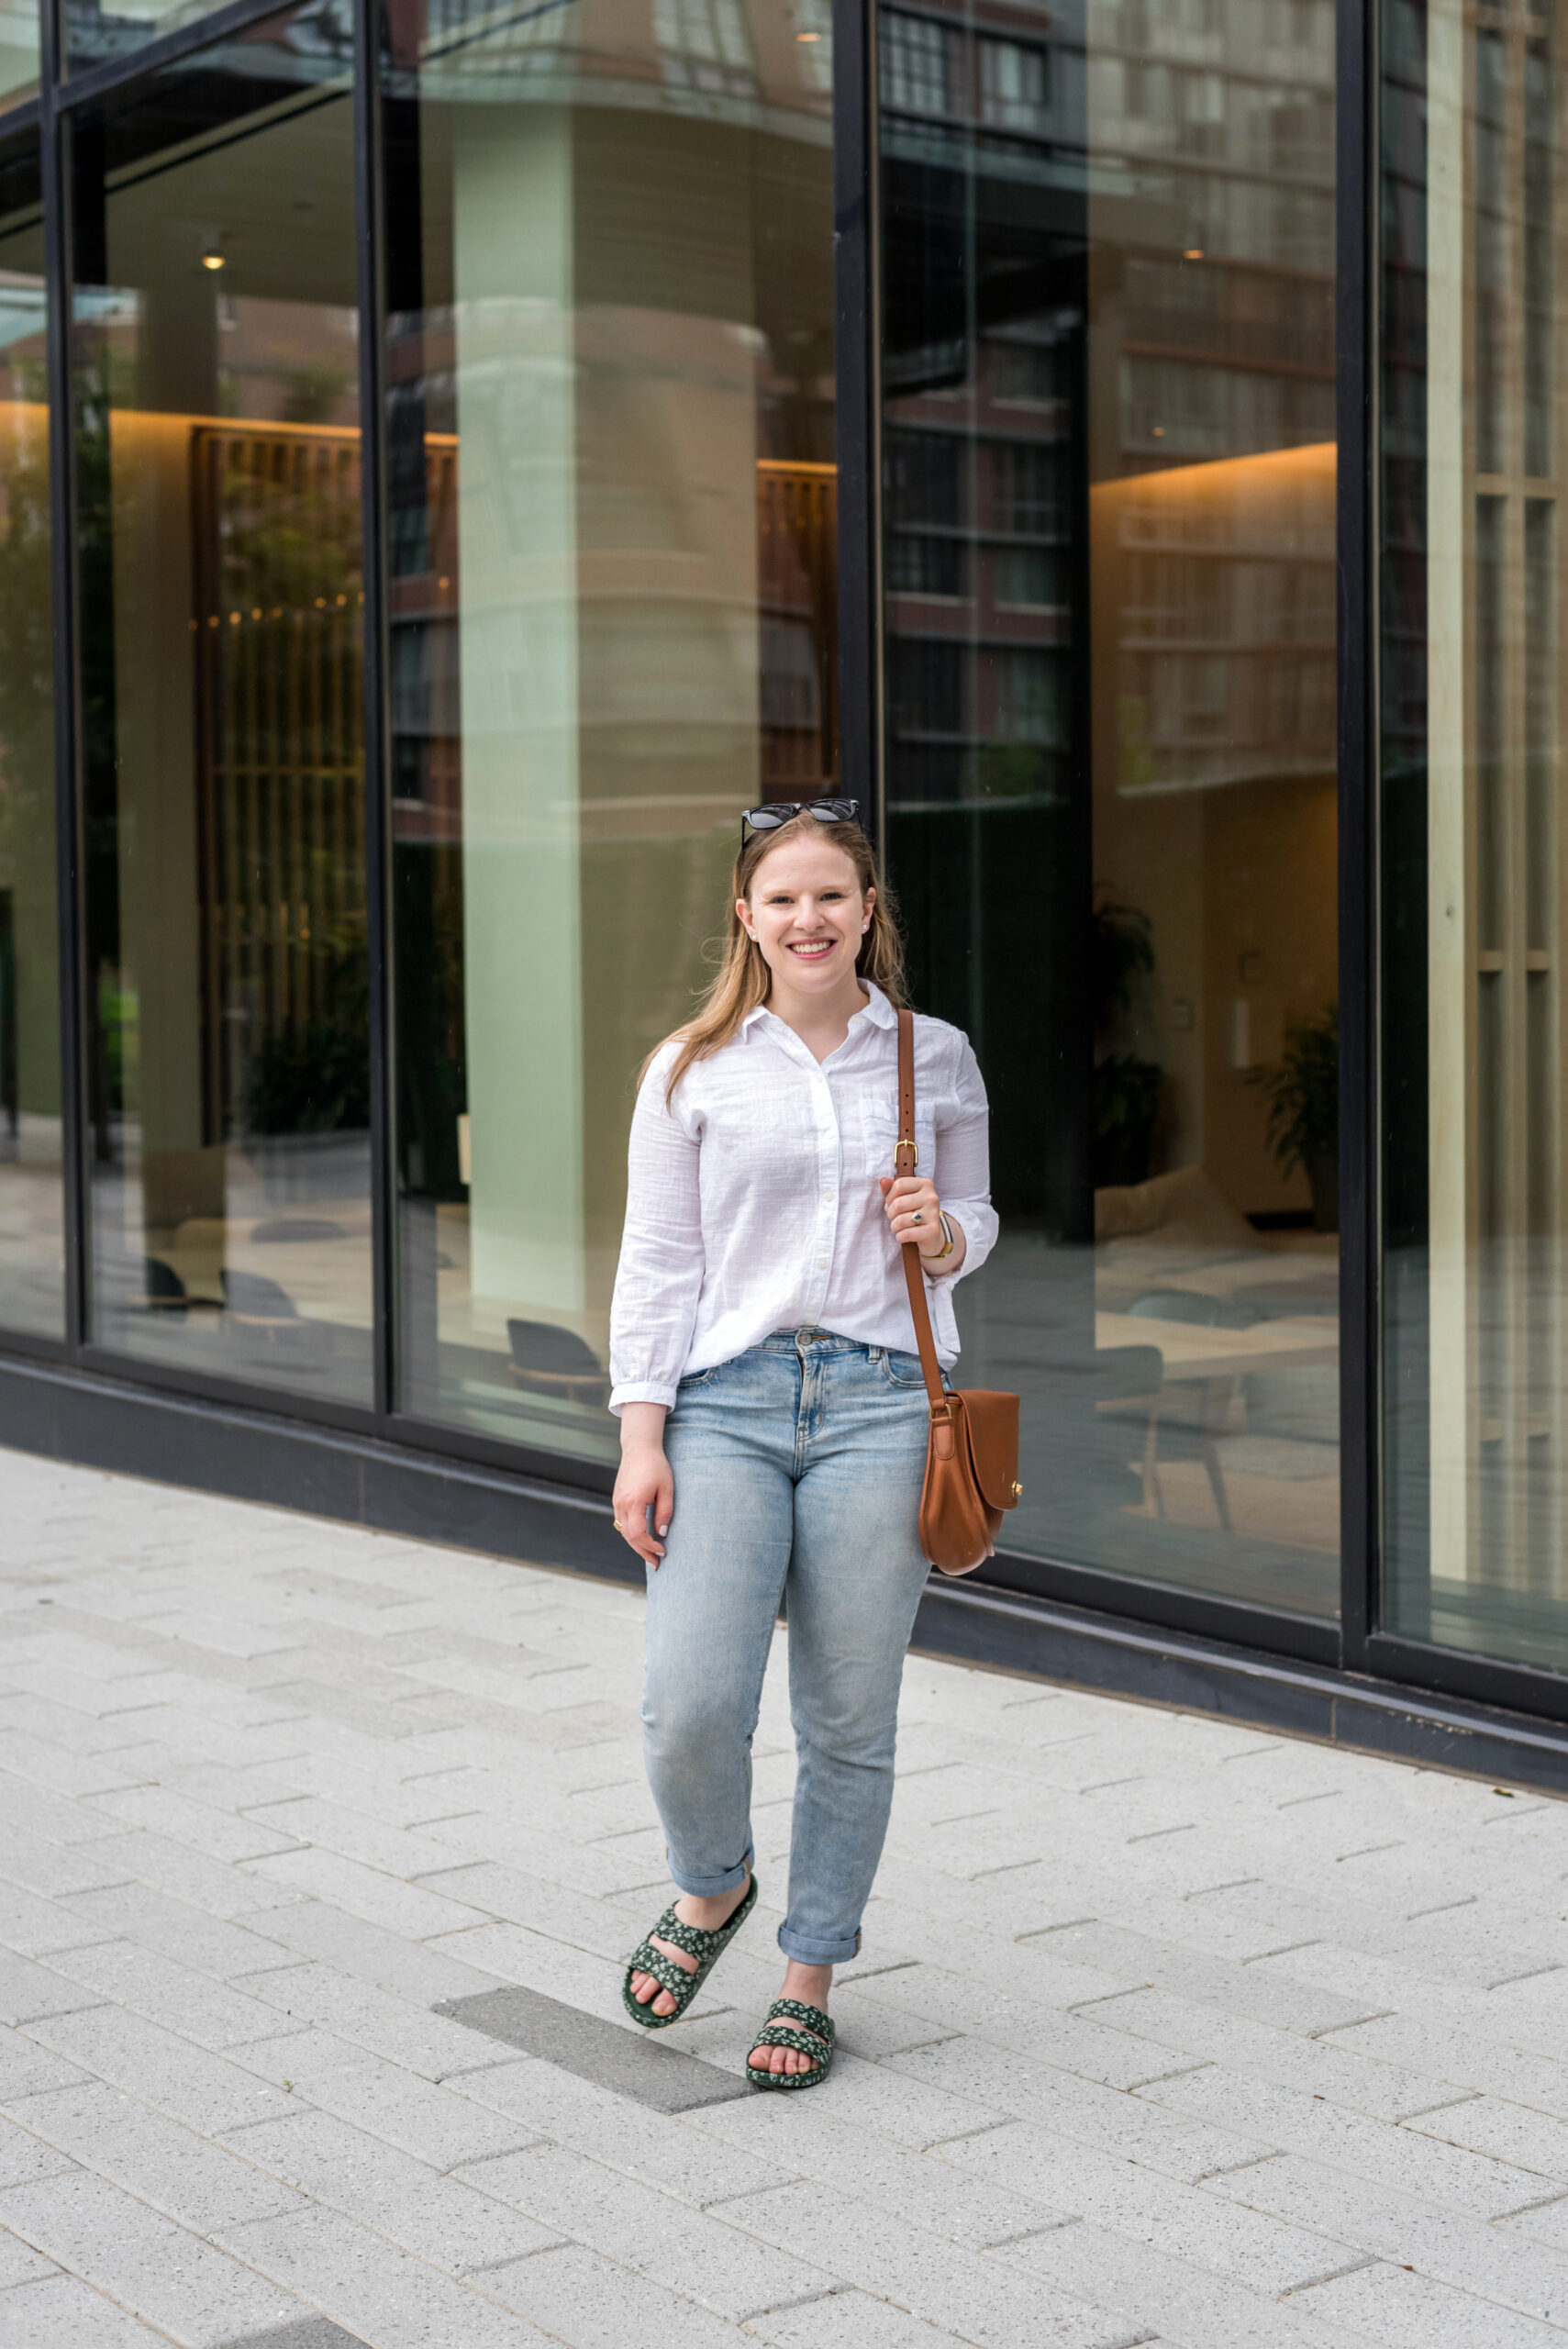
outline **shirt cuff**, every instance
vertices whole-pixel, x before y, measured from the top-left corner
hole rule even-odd
[[[676,1399],[676,1386],[656,1382],[627,1382],[614,1387],[608,1405],[610,1412],[618,1417],[625,1404],[647,1402],[664,1406],[667,1409],[673,1408]]]

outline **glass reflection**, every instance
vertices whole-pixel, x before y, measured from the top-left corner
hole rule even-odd
[[[37,95],[39,84],[40,55],[39,0],[0,0],[0,109]]]
[[[820,0],[695,0],[611,16],[575,4],[505,18],[451,0],[390,13],[386,179],[393,207],[388,349],[402,1407],[584,1461],[613,1456],[606,1371],[607,1312],[623,1205],[625,1133],[637,1066],[691,1007],[745,804],[831,787],[837,764],[829,14]]]
[[[1385,6],[1382,32],[1381,344],[1384,1304],[1385,1626],[1407,1636],[1559,1672],[1567,1667],[1563,1234],[1568,1225],[1563,1071],[1562,492],[1560,235],[1563,215],[1557,39],[1550,18],[1511,4],[1469,17],[1450,7]]]
[[[131,105],[95,115],[75,139],[75,389],[83,640],[89,1119],[94,1331],[100,1341],[172,1365],[368,1402],[372,1378],[361,559],[352,121],[345,51],[328,64],[329,17],[305,10],[250,29],[234,52],[207,53]]]
[[[6,650],[0,667],[0,1325],[57,1339],[63,1335],[63,1256],[48,413],[42,203],[38,148],[30,142],[0,153],[0,643]]]
[[[951,0],[881,11],[889,841],[894,874],[910,922],[917,999],[968,1030],[991,1088],[999,1248],[957,1296],[968,1376],[1024,1392],[1024,1497],[1007,1536],[1022,1551],[1319,1616],[1338,1608],[1336,826],[1333,563],[1333,51],[1330,0],[1262,11],[1235,0],[1094,0],[1080,17]]]

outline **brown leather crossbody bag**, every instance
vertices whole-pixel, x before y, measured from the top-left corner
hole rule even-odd
[[[1019,1396],[1001,1391],[944,1389],[936,1351],[919,1251],[912,1241],[901,1248],[914,1327],[929,1399],[930,1423],[918,1524],[924,1556],[945,1575],[967,1574],[992,1554],[1004,1513],[1015,1507],[1023,1488],[1018,1481]],[[917,1167],[913,1013],[905,1008],[898,1013],[899,1133],[895,1164],[898,1175],[913,1175]]]

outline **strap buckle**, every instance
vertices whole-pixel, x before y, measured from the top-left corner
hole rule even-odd
[[[940,1404],[929,1403],[929,1415],[932,1421],[941,1419],[951,1421],[953,1415],[951,1398],[945,1397]]]
[[[895,1146],[895,1154],[906,1148],[913,1153],[913,1163],[917,1165],[918,1160],[917,1143],[910,1136],[901,1134]]]

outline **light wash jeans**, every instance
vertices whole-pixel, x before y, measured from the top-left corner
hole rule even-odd
[[[927,1572],[917,1529],[929,1416],[917,1358],[807,1330],[776,1333],[733,1360],[682,1382],[664,1437],[676,1492],[664,1563],[650,1575],[643,1720],[648,1776],[666,1835],[672,1876],[684,1893],[712,1898],[741,1885],[751,1858],[751,1747],[769,1651],[781,1604],[787,1609],[791,1706],[797,1752],[789,1904],[778,1942],[788,1955],[810,1965],[844,1963],[857,1951],[862,1912],[881,1855],[892,1798],[896,1712],[903,1663]]]

